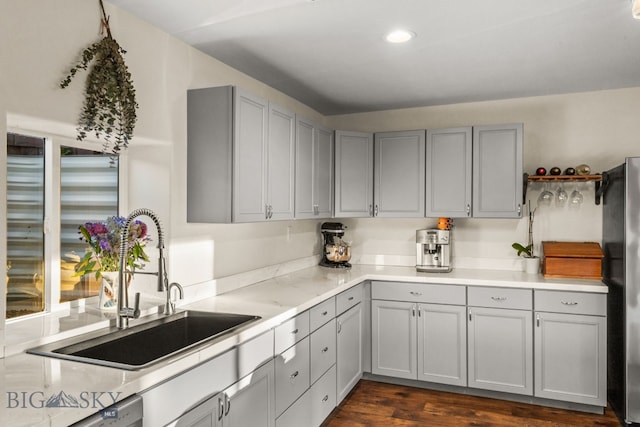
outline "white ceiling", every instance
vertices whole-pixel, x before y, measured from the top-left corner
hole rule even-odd
[[[632,19],[630,0],[265,0],[108,0],[114,4],[155,25],[227,64],[283,92],[326,115],[400,108],[640,86],[640,21]],[[383,40],[384,33],[397,27],[405,27],[417,33],[417,37],[405,45],[392,45]]]

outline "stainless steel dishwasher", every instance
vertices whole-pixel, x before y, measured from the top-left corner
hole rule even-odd
[[[143,400],[141,396],[137,395],[133,395],[106,408],[72,425],[71,427],[100,427],[104,426],[115,427],[142,427],[143,423]]]

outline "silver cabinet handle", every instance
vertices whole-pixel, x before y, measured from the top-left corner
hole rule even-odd
[[[421,306],[420,303],[417,307],[418,317],[421,317]]]
[[[379,212],[378,206],[376,203],[374,211],[374,216],[377,217]]]
[[[230,406],[231,404],[229,396],[225,393],[225,402],[226,406],[225,411],[225,416],[228,416],[230,410]]]
[[[412,306],[412,316],[415,317],[416,315],[416,308],[415,304],[413,305]]]
[[[369,214],[370,216],[374,216],[373,213],[373,206],[371,203],[369,206]]]
[[[328,351],[328,347],[325,346],[321,351],[322,353],[326,353]]]
[[[325,395],[322,400],[323,402],[327,402],[328,400],[328,395]]]
[[[536,326],[539,327],[540,327],[540,314],[536,314]]]
[[[299,329],[297,328],[292,331],[290,332],[293,334],[297,334],[299,331]]]
[[[497,302],[502,302],[508,299],[506,298],[508,297],[493,297],[492,295],[491,299]]]
[[[265,219],[269,219],[269,205],[265,204]]]
[[[295,378],[299,375],[299,371],[295,371],[294,373],[290,375],[290,380],[295,380]]]
[[[471,321],[472,321],[472,311],[470,307],[468,310],[468,320]]]
[[[321,313],[322,316],[326,316],[328,313],[328,311],[325,311]]]
[[[420,292],[410,291],[410,294],[413,296],[422,296],[422,293]]]
[[[561,301],[561,304],[569,306],[573,306],[578,305],[578,302],[572,301]]]
[[[272,205],[269,205],[269,218],[270,220],[273,216],[273,209]]]
[[[222,418],[224,415],[224,411],[225,407],[223,398],[221,395],[218,399],[218,421],[222,420]]]
[[[521,204],[518,204],[517,210],[517,214],[520,215],[522,212],[522,208]]]
[[[467,204],[466,207],[466,212],[467,216],[470,216],[471,208],[470,209],[470,204]]]
[[[341,321],[338,321],[337,328],[337,333],[341,333],[342,323]]]
[[[348,301],[350,301],[354,300],[354,296],[350,296],[348,299]]]

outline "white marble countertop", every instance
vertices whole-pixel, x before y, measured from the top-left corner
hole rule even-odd
[[[349,271],[319,267],[308,268],[253,284],[224,294],[194,302],[180,308],[259,315],[261,319],[227,336],[218,339],[148,368],[137,371],[128,371],[22,353],[0,360],[1,393],[5,401],[0,406],[0,417],[7,426],[64,426],[79,420],[102,409],[100,405],[107,406],[130,395],[143,391],[268,330],[297,314],[365,280],[374,280],[503,287],[607,293],[607,288],[602,282],[593,280],[545,279],[541,276],[512,271],[472,270],[457,269],[449,273],[419,273],[412,267],[354,265]],[[46,401],[61,392],[76,398],[79,408],[46,407]],[[78,333],[87,333],[82,327]]]

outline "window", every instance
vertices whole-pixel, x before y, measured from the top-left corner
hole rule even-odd
[[[101,152],[78,147],[75,143],[64,138],[47,138],[11,133],[7,135],[7,293],[7,319],[45,311],[65,302],[98,295],[99,285],[92,276],[75,276],[74,266],[84,254],[86,246],[79,238],[78,226],[89,221],[102,221],[118,212],[118,161]]]

